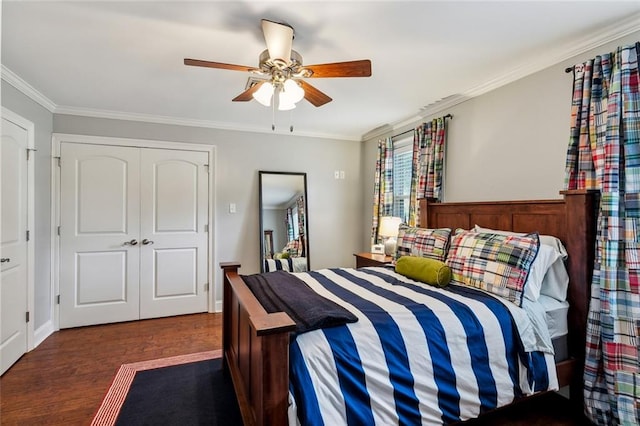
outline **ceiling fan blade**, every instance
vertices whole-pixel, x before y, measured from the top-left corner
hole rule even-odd
[[[243,66],[241,65],[230,64],[215,62],[194,59],[184,58],[184,65],[203,67],[241,71],[255,72],[260,70],[254,67]]]
[[[281,62],[288,65],[291,61],[291,53],[293,37],[293,28],[287,25],[263,19],[262,20],[262,28],[270,59],[274,62]]]
[[[254,84],[249,88],[234,98],[232,101],[238,101],[242,102],[249,101],[253,99],[253,94],[267,81],[262,81],[255,84]]]
[[[321,64],[304,66],[304,70],[309,70],[313,73],[308,77],[315,78],[346,77],[367,77],[371,76],[371,61],[367,59],[365,60],[360,60],[344,62]]]
[[[304,81],[299,81],[305,93],[304,98],[312,104],[317,107],[319,107],[333,100],[325,94],[308,83]]]

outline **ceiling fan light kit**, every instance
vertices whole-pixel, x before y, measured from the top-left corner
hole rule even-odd
[[[274,86],[269,82],[261,84],[255,83],[260,86],[259,89],[252,94],[253,98],[261,104],[265,106],[271,106],[271,101],[273,96],[274,90]]]
[[[271,106],[276,93],[278,97],[278,110],[290,110],[295,108],[295,104],[304,98],[318,108],[333,99],[303,80],[307,78],[364,77],[371,77],[371,63],[369,59],[353,61],[303,66],[302,56],[291,48],[295,32],[291,26],[263,19],[261,25],[267,47],[259,56],[259,64],[258,68],[239,65],[184,58],[184,65],[250,72],[266,78],[255,83],[233,99],[233,101],[245,102],[254,99],[264,106]]]

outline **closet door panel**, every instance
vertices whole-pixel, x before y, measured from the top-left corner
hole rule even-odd
[[[141,221],[140,313],[140,318],[147,318],[207,311],[207,234],[206,229],[208,213],[208,154],[204,152],[144,149],[141,158]]]
[[[60,305],[60,327],[63,328],[138,319],[139,305],[139,250],[137,244],[140,229],[139,190],[139,148],[68,143],[61,143],[60,195],[60,272],[59,277]]]

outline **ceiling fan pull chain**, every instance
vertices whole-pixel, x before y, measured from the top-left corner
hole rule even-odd
[[[272,131],[275,131],[275,96],[272,102]]]
[[[290,110],[290,132],[293,132],[294,128],[293,123],[292,125],[293,119],[293,113],[294,109]]]

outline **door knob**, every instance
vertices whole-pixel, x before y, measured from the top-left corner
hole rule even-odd
[[[146,239],[143,239],[142,242],[143,246],[144,245],[154,244],[154,241]]]
[[[129,245],[134,246],[138,244],[138,241],[136,239],[132,239],[132,240],[125,242],[124,241],[124,245]]]
[[[10,262],[10,258],[1,258],[0,261],[0,263],[6,263]]]

